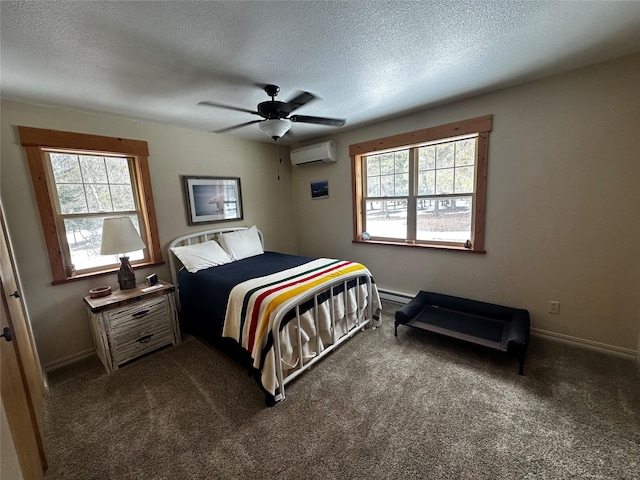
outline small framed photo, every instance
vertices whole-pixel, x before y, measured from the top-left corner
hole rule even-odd
[[[187,203],[188,221],[190,225],[227,221],[242,220],[243,216],[240,181],[239,177],[217,177],[183,176]]]
[[[310,183],[311,189],[311,195],[312,199],[325,199],[329,197],[328,180],[322,180],[320,181],[315,181]]]

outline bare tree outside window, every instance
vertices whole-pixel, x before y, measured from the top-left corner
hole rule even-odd
[[[488,153],[489,134],[492,129],[492,114],[369,140],[349,145],[349,154],[352,159],[353,209],[354,243],[384,244],[484,252]]]
[[[464,244],[472,235],[472,209],[475,180],[476,137],[460,140],[444,142],[390,152],[365,156],[364,163],[366,188],[365,205],[365,229],[371,237],[457,243]],[[415,205],[415,210],[410,210],[409,204]],[[415,178],[415,186],[411,183],[411,178]],[[415,225],[415,229],[410,229],[410,225]]]

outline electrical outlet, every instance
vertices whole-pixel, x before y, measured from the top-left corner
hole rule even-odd
[[[558,301],[549,301],[548,304],[548,312],[552,314],[559,314],[560,312],[560,302]]]

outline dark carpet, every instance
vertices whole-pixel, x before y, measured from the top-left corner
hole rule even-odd
[[[369,479],[640,479],[640,374],[635,361],[533,337],[525,365],[525,376],[517,375],[517,362],[504,354],[403,327],[393,337],[393,316],[396,306],[385,302],[382,328],[361,332],[287,387],[287,399],[271,409],[265,406],[263,393],[242,368],[223,353],[195,338],[136,360],[108,376],[97,359],[89,359],[49,374],[50,391],[45,400],[45,446],[50,466],[45,479]]]

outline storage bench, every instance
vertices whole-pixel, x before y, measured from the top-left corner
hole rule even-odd
[[[530,318],[527,310],[503,306],[436,293],[420,291],[410,302],[399,309],[395,315],[395,337],[400,324],[456,338],[505,352],[517,358],[519,362],[519,374],[523,375],[524,360],[529,341],[530,331]]]

